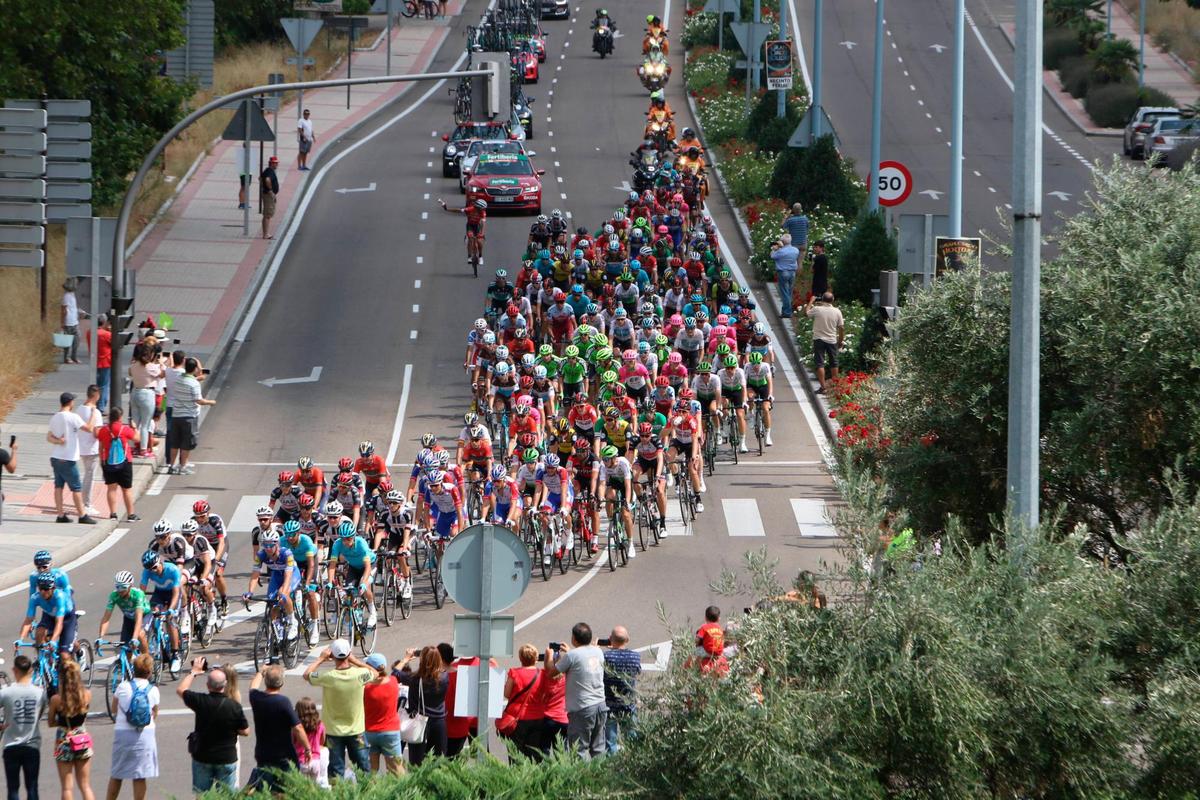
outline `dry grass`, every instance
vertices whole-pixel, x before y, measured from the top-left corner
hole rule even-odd
[[[52,346],[51,334],[58,329],[60,292],[65,273],[65,225],[50,225],[47,232],[46,281],[47,319],[41,320],[39,278],[34,270],[0,268],[0,298],[4,299],[5,313],[0,316],[0,420],[33,389],[38,375],[55,366],[58,353]],[[132,241],[174,191],[180,178],[223,130],[232,113],[216,112],[200,120],[168,147],[159,169],[151,173],[139,196],[130,223],[127,241]],[[286,66],[285,59],[294,52],[287,43],[281,46],[261,44],[239,48],[218,57],[214,65],[214,88],[196,93],[190,105],[193,109],[223,94],[267,82],[268,74],[280,71],[294,81],[295,66]],[[323,75],[345,54],[345,36],[320,34],[314,41],[309,53],[317,63],[304,71],[308,79]],[[116,216],[118,207],[94,209],[99,216]],[[283,102],[294,99],[288,94]]]
[[[1168,50],[1183,59],[1194,71],[1200,64],[1200,9],[1193,9],[1183,0],[1171,0],[1161,2],[1153,1],[1146,3],[1146,30],[1155,45]],[[1121,0],[1122,4],[1133,17],[1136,23],[1138,12],[1138,0]]]

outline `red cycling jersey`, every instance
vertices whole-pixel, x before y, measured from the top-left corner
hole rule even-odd
[[[383,478],[389,476],[389,472],[383,458],[377,454],[367,457],[360,457],[356,461],[353,468],[354,471],[362,474],[366,482],[370,484],[376,484]]]

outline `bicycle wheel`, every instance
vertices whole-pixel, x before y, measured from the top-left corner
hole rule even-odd
[[[587,545],[585,539],[588,523],[584,521],[584,515],[577,509],[573,509],[571,523],[573,534],[572,560],[576,565],[582,560]]]
[[[536,558],[538,567],[540,570],[543,581],[548,581],[553,572],[553,566],[550,559],[546,558],[549,554],[545,532],[540,523],[534,522]]]
[[[635,515],[638,529],[639,544],[644,553],[646,550],[646,529],[649,524],[648,508],[645,502],[645,492],[642,492],[637,501],[637,506]]]
[[[411,579],[404,581],[403,578],[398,578],[397,585],[397,607],[400,613],[402,619],[408,619],[411,614],[413,602],[412,588]]]
[[[164,641],[163,633],[160,628],[154,634],[152,638],[153,645],[150,651],[152,658],[153,665],[152,670],[152,682],[157,685],[160,683],[164,664],[164,659],[169,659],[169,653],[170,649],[169,640]]]
[[[609,523],[607,541],[606,545],[608,558],[608,565],[611,572],[615,571],[619,557],[618,550],[620,547],[618,539],[618,523],[611,517]]]
[[[740,433],[738,428],[736,412],[731,409],[728,419],[728,429],[727,440],[730,445],[730,449],[732,460],[735,466],[739,463]]]
[[[296,630],[292,631],[295,635],[288,639],[287,627],[292,624],[292,620],[286,620],[283,624],[283,640],[280,644],[280,651],[284,665],[287,669],[291,669],[298,663],[299,657],[300,646],[302,639],[302,632],[298,623],[296,625]]]
[[[435,576],[434,585],[434,601],[436,609],[441,609],[445,603],[446,594],[441,574],[441,567],[440,561],[431,573]]]
[[[396,596],[397,592],[395,572],[391,569],[390,565],[386,565],[384,569],[386,570],[380,605],[384,624],[390,627],[392,617],[396,607]]]
[[[558,565],[560,574],[565,574],[569,565],[570,552],[566,546],[566,535],[562,528],[561,520],[556,516],[551,525],[553,536],[554,558]]]
[[[467,510],[469,522],[473,524],[480,521],[482,510],[482,498],[480,493],[477,488],[473,487],[470,491],[468,497],[468,505]]]
[[[266,665],[271,663],[272,652],[274,645],[273,627],[270,620],[269,611],[264,613],[256,629],[253,650],[254,665],[256,671],[261,670]]]
[[[434,553],[431,547],[428,575],[431,587],[435,597],[435,604],[439,609],[441,606],[438,597],[438,588],[440,580],[440,564],[437,563]]]
[[[364,658],[374,651],[378,635],[378,626],[370,627],[366,625],[366,608],[358,608],[359,613],[355,619],[356,629],[355,633],[360,650]]]
[[[411,545],[412,551],[409,559],[411,568],[419,575],[424,570],[428,555],[427,549],[423,537],[419,531],[411,538]]]
[[[764,452],[765,438],[765,429],[762,404],[757,402],[754,415],[754,431],[757,441],[758,455],[762,456]]]
[[[118,649],[117,659],[110,666],[105,683],[105,699],[104,708],[111,721],[115,721],[115,714],[112,709],[112,701],[115,696],[115,692],[118,686],[130,677],[127,673],[127,664]]]
[[[626,566],[628,562],[628,550],[630,542],[629,534],[625,529],[622,517],[617,516],[616,527],[617,552],[622,566]]]
[[[406,18],[412,18],[416,16],[418,12],[418,5],[416,0],[406,0],[403,9],[399,12]]]
[[[76,640],[75,653],[76,660],[80,668],[82,681],[85,687],[90,688],[94,677],[95,660],[94,649],[92,642],[84,638],[80,638]]]
[[[651,521],[650,529],[652,537],[652,542],[656,547],[660,542],[662,537],[665,532],[665,520],[660,519],[657,501],[657,493],[652,495],[653,499],[653,503],[648,511]]]
[[[204,649],[211,645],[215,634],[209,613],[209,607],[206,601],[201,600],[196,609],[192,625],[193,635],[196,637],[200,647]]]
[[[321,623],[326,637],[332,640],[338,637],[335,634],[340,605],[336,589],[322,587],[320,591]]]

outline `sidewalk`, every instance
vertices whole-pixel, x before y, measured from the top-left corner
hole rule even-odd
[[[139,321],[166,311],[177,321],[172,336],[214,370],[238,320],[234,316],[244,297],[251,294],[277,240],[262,240],[256,188],[253,192],[250,236],[242,237],[242,212],[236,208],[241,144],[221,141],[177,192],[166,215],[150,230],[128,261],[136,274],[136,316]],[[4,518],[0,526],[0,590],[24,581],[35,549],[50,549],[60,566],[99,546],[119,525],[110,519],[103,484],[98,475],[91,503],[98,512],[96,525],[56,524],[46,428],[64,390],[82,397],[93,377],[88,374],[86,346],[80,348],[81,365],[64,365],[40,378],[35,387],[0,424],[6,448],[8,435],[17,435],[19,444],[17,474],[3,476]],[[316,140],[308,165],[318,167],[322,151],[386,104],[414,86],[411,82],[353,87],[348,110],[345,87],[305,92],[304,105],[312,111]],[[392,28],[392,74],[421,72],[428,67],[466,0],[450,0],[446,19],[403,20]],[[311,173],[296,171],[295,104],[280,108],[278,144],[280,194],[272,232],[278,236]],[[354,78],[385,74],[387,53],[383,44],[354,52],[352,69]],[[140,497],[154,476],[150,461],[135,461],[134,494]],[[345,76],[345,63],[327,77]],[[135,524],[147,528],[154,520]]]

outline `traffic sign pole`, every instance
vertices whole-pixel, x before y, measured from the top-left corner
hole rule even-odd
[[[880,176],[880,162],[882,101],[884,29],[884,0],[876,0],[875,13],[874,63],[873,78],[870,156],[871,172],[873,176]],[[869,210],[874,212],[879,210],[879,183],[877,177],[871,181],[869,189]]]
[[[813,71],[812,76],[812,87],[811,108],[816,109],[811,122],[812,129],[811,136],[813,142],[822,135],[821,105],[822,101],[821,93],[823,58],[823,0],[815,0],[814,7]]]
[[[962,211],[963,121],[964,43],[965,0],[955,0],[953,87],[952,101],[951,140],[951,161],[949,199],[950,234],[953,238],[961,236]]]
[[[779,38],[785,41],[788,37],[788,2],[780,2],[780,31]],[[784,118],[786,114],[786,90],[780,88],[777,95],[777,103],[776,114],[777,118]]]

